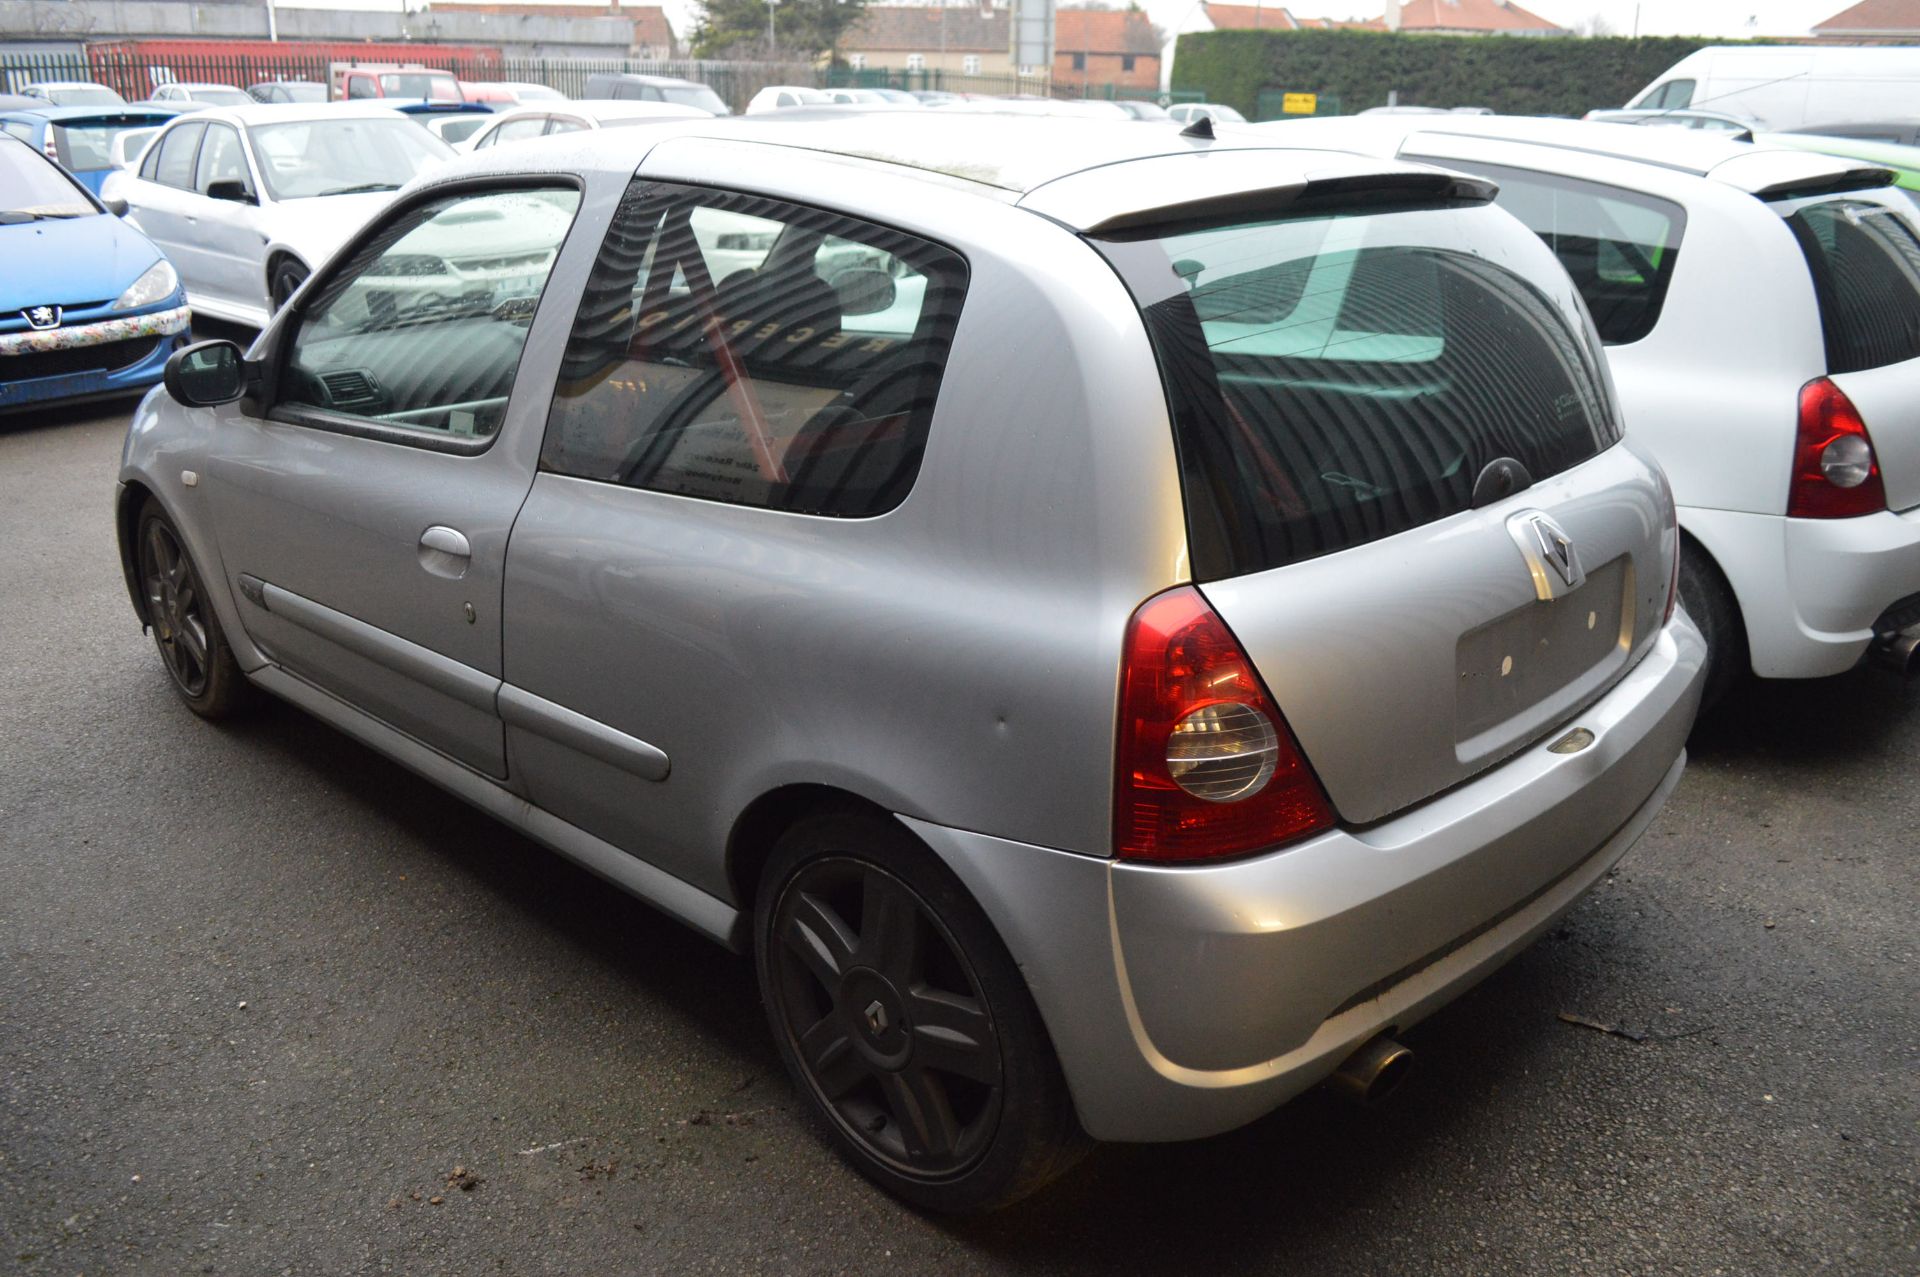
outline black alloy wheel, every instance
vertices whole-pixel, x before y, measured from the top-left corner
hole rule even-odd
[[[212,720],[227,717],[245,704],[252,690],[227,642],[202,581],[176,528],[156,503],[149,501],[136,523],[136,565],[148,624],[175,690],[195,713]]]
[[[162,658],[178,689],[189,701],[204,696],[212,675],[212,651],[203,595],[191,564],[172,527],[162,518],[149,518],[142,525],[140,547],[140,567],[149,620]]]
[[[275,266],[270,279],[271,310],[275,313],[282,309],[304,282],[309,274],[306,268],[297,262],[289,260],[283,260]]]
[[[995,1133],[1001,1110],[1001,1044],[971,965],[950,933],[911,888],[881,866],[842,856],[814,860],[789,879],[774,913],[775,999],[779,1022],[812,1090],[846,1137],[874,1159],[912,1178],[939,1179],[959,1174],[980,1158]]]
[[[755,894],[756,962],[763,1001],[782,1058],[810,1112],[857,1170],[912,1205],[946,1213],[975,1213],[998,1208],[1037,1191],[1073,1165],[1088,1148],[1050,1038],[1022,974],[985,912],[948,866],[896,819],[852,804],[818,810],[793,824],[774,845]]]

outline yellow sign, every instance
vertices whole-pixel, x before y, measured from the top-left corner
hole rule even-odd
[[[1317,94],[1288,92],[1283,95],[1283,114],[1313,115],[1317,110]]]

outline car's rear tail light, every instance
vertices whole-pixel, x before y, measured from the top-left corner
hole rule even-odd
[[[1884,488],[1869,434],[1854,404],[1836,384],[1824,377],[1807,383],[1800,392],[1798,429],[1787,512],[1791,518],[1843,518],[1878,512],[1887,509]]]
[[[1676,500],[1670,482],[1663,469],[1655,468],[1660,481],[1660,489],[1665,503],[1668,537],[1672,546],[1668,592],[1662,623],[1663,627],[1671,621],[1677,605],[1682,547]]]
[[[1117,748],[1115,854],[1121,858],[1167,862],[1209,860],[1268,849],[1332,826],[1331,806],[1281,715],[1237,641],[1195,588],[1185,585],[1147,600],[1131,618],[1123,657]]]
[[[59,154],[55,136],[53,129],[50,127],[43,141],[42,149],[47,158],[57,161],[59,160]]]

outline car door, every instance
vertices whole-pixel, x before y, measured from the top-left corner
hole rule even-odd
[[[168,128],[142,163],[137,184],[131,193],[129,220],[143,232],[175,266],[190,294],[204,289],[207,283],[198,254],[198,240],[191,230],[191,188],[199,146],[207,125],[200,120]]]
[[[485,775],[506,775],[503,736],[494,701],[501,669],[500,595],[507,535],[532,479],[533,451],[512,442],[538,432],[545,405],[529,406],[515,383],[548,278],[579,204],[579,188],[564,178],[424,194],[382,217],[357,248],[314,281],[269,339],[261,391],[224,419],[200,485],[213,513],[219,551],[249,637],[275,664]],[[462,281],[457,292],[419,286],[431,270],[432,243],[459,242],[461,226],[482,221],[535,267]]]
[[[232,305],[260,308],[266,301],[262,251],[266,241],[260,225],[259,184],[250,166],[238,128],[218,121],[209,123],[199,150],[194,181],[196,208],[192,215],[203,291]],[[217,182],[224,196],[232,193],[236,182],[245,199],[216,198],[213,193]]]
[[[503,600],[507,663],[500,700],[517,772],[536,805],[710,892],[726,892],[703,834],[739,716],[733,696],[771,694],[740,675],[778,653],[779,595],[812,589],[805,564],[833,560],[837,570],[859,573],[854,556],[836,557],[844,530],[895,507],[913,484],[964,286],[965,263],[951,250],[841,214],[715,190],[639,181],[623,201],[588,282],[557,381],[538,474],[514,530]],[[698,227],[703,216],[776,228],[777,242],[758,268],[726,278]]]

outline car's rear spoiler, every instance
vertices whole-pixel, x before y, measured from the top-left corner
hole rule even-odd
[[[1397,203],[1490,202],[1498,192],[1496,182],[1419,165],[1365,158],[1342,152],[1303,152],[1299,149],[1223,148],[1147,157],[1091,168],[1040,185],[1020,200],[1019,205],[1087,234],[1110,235],[1166,225],[1230,219],[1265,213]]]
[[[1897,180],[1894,172],[1878,165],[1810,152],[1763,147],[1713,166],[1707,176],[1769,202],[1883,188]]]

